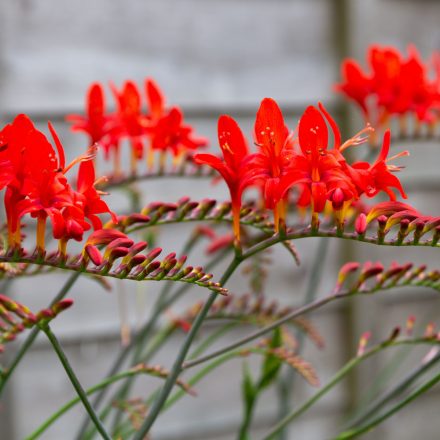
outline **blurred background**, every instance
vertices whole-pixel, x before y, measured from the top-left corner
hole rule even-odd
[[[45,132],[47,120],[54,121],[70,159],[84,151],[88,143],[83,135],[72,135],[63,120],[67,113],[83,113],[85,92],[92,81],[121,83],[130,78],[142,85],[146,75],[154,78],[165,92],[169,104],[181,105],[189,122],[216,147],[216,120],[222,112],[234,116],[251,138],[251,129],[260,100],[267,95],[278,100],[288,123],[293,128],[306,106],[322,101],[341,124],[344,139],[363,128],[357,107],[344,105],[332,88],[340,80],[339,67],[344,56],[353,56],[365,65],[366,48],[372,43],[392,45],[403,51],[413,42],[425,59],[440,48],[440,1],[393,0],[173,0],[81,0],[73,1],[0,0],[0,124],[10,122],[16,113],[28,113]],[[109,293],[87,278],[77,283],[71,293],[76,306],[53,323],[85,388],[94,384],[106,373],[121,344],[120,332],[121,320],[135,327],[146,318],[157,293],[157,285],[114,284]],[[374,342],[386,337],[395,326],[404,324],[409,314],[416,314],[419,331],[430,321],[440,326],[438,297],[430,292],[409,289],[351,301],[321,310],[312,319],[327,343],[322,351],[307,343],[303,356],[315,366],[323,385],[354,354],[362,331],[372,330]],[[0,403],[0,440],[22,439],[74,394],[62,368],[46,341],[41,337],[18,368]],[[241,416],[240,389],[241,361],[230,362],[197,386],[198,398],[190,397],[160,418],[152,439],[177,440],[191,439],[220,440],[233,439]],[[375,377],[388,377],[391,385],[406,375],[422,360],[428,348],[414,350],[400,349],[372,361],[366,368],[361,368],[294,425],[285,438],[321,440],[333,437],[357,404],[364,401]],[[401,179],[409,195],[409,202],[428,214],[440,214],[439,140],[420,143],[402,141],[392,148],[411,150]],[[336,269],[348,260],[373,261],[423,262],[438,270],[440,258],[432,249],[390,249],[332,242],[319,268],[323,280],[316,293],[321,296],[332,290]],[[298,269],[284,250],[275,250],[266,295],[288,305],[301,305],[319,241],[298,242],[303,264]],[[437,416],[440,395],[435,389],[364,438],[410,440],[439,438],[440,420]],[[224,188],[194,181],[153,181],[141,185],[143,203],[158,200],[174,201],[182,196],[227,198]],[[54,275],[19,281],[9,293],[35,310],[45,307],[69,275],[61,272]],[[261,400],[255,420],[255,438],[275,422],[280,402],[274,389]],[[44,439],[69,439],[74,437],[84,413],[79,406],[43,435]],[[169,251],[181,249],[183,233],[173,228],[159,233],[159,244]],[[159,362],[169,367],[183,336],[177,336],[159,355]],[[206,296],[204,289],[195,290],[172,310],[174,314]],[[128,208],[127,196],[116,191],[109,199],[110,206],[119,213]],[[301,402],[314,391],[296,379],[292,404]],[[248,280],[235,277],[230,284],[236,292],[246,292]],[[140,383],[133,393],[142,396],[160,383]],[[0,359],[7,364],[18,345],[9,347]],[[191,258],[195,266],[204,262],[203,248]],[[247,333],[244,329],[229,338]]]

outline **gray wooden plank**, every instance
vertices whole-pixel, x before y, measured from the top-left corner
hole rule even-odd
[[[82,104],[82,97],[89,83],[95,80],[121,82],[129,77],[140,81],[147,75],[155,77],[167,93],[171,102],[209,104],[255,103],[265,96],[273,96],[286,103],[314,101],[332,96],[331,87],[336,69],[332,46],[332,24],[328,19],[330,2],[320,1],[276,2],[238,0],[233,2],[220,0],[200,1],[153,0],[142,2],[126,2],[102,0],[69,2],[64,0],[55,3],[43,2],[3,2],[3,11],[0,19],[3,29],[3,49],[1,55],[4,68],[0,103],[3,110],[44,110],[56,108],[79,108]]]

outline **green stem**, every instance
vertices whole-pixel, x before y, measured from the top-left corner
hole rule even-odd
[[[235,322],[231,322],[221,327],[215,331],[202,342],[194,351],[189,357],[189,359],[195,358],[200,355],[215,342],[218,338],[222,336],[234,328],[239,324]]]
[[[190,359],[199,355],[209,347],[216,340],[221,336],[239,324],[234,322],[233,323],[229,323],[223,326],[214,332],[199,345],[189,357]],[[197,374],[187,383],[191,386],[194,385],[213,369],[216,366],[221,364],[227,360],[237,356],[242,355],[242,351],[237,351],[221,358],[222,359],[218,364],[214,362],[210,364],[204,369],[200,370],[204,374]],[[168,407],[172,405],[167,403],[171,400],[174,402],[180,399],[185,393],[180,393],[181,389],[175,393],[175,395],[169,398],[164,406],[163,410],[165,411]],[[159,389],[146,401],[147,406],[150,406],[153,401],[157,398],[159,394]]]
[[[394,406],[382,415],[374,419],[369,423],[359,428],[344,432],[338,435],[334,440],[346,440],[356,438],[360,435],[364,433],[368,432],[407,405],[434,386],[440,381],[440,373],[426,383],[422,385],[418,388],[412,393],[403,400]]]
[[[185,362],[183,366],[183,369],[191,368],[197,365],[221,355],[229,351],[239,347],[249,342],[262,336],[296,317],[309,312],[322,306],[334,300],[354,295],[352,292],[340,292],[325,297],[293,311],[283,317],[239,340],[225,347],[205,356]]]
[[[191,378],[187,382],[191,387],[195,385],[213,370],[227,361],[241,355],[237,352],[232,352],[224,355],[204,367],[199,371]],[[163,412],[167,410],[182,397],[186,394],[181,390],[177,390],[172,396],[168,398],[163,408]]]
[[[31,434],[24,440],[34,440],[41,436],[54,422],[67,412],[73,407],[81,401],[81,397],[76,397],[65,404],[61,407],[44,422]],[[133,369],[128,371],[127,371],[110,377],[88,389],[85,392],[87,396],[91,395],[104,388],[118,381],[132,376],[146,373],[143,371],[137,371]]]
[[[110,435],[106,431],[90,403],[82,386],[76,376],[65,354],[56,337],[50,328],[48,324],[42,324],[41,329],[47,336],[59,358],[71,382],[83,404],[91,419],[95,425],[98,431],[105,440],[112,440]]]
[[[273,440],[277,434],[296,418],[303,413],[319,400],[323,396],[328,392],[359,364],[368,358],[389,347],[394,346],[398,346],[408,344],[433,343],[433,341],[421,340],[402,340],[398,341],[386,341],[371,348],[362,355],[353,358],[336,373],[327,385],[326,385],[316,393],[302,405],[300,407],[289,414],[276,424],[261,440]],[[340,437],[342,438],[345,440],[345,437]]]
[[[4,387],[15,369],[28,350],[30,348],[37,337],[40,331],[39,327],[35,327],[29,334],[17,353],[14,358],[9,368],[3,371],[0,380],[0,394],[1,396]],[[77,280],[81,274],[80,272],[74,272],[68,279],[54,299],[51,302],[49,307],[62,300],[70,290],[73,285]]]
[[[355,420],[350,424],[349,428],[351,429],[369,419],[385,405],[404,391],[419,377],[440,361],[440,350],[434,357],[427,362],[422,364],[402,380],[365,410],[364,412],[357,416]]]
[[[132,359],[132,364],[136,364],[142,360],[145,364],[152,357],[157,348],[157,344],[153,341],[146,354],[141,355],[141,351],[145,344],[144,343],[154,329],[163,311],[172,305],[176,300],[180,298],[185,291],[192,286],[188,284],[183,285],[173,293],[171,297],[167,297],[169,292],[174,283],[169,281],[159,293],[157,301],[153,307],[153,311],[150,318],[132,340],[121,352],[107,375],[109,377],[115,374],[119,369],[133,348],[138,347]],[[122,400],[129,391],[132,378],[128,378],[126,383],[113,395],[111,401],[118,400]],[[225,258],[225,257],[231,250],[227,249],[219,254],[206,265],[206,270],[210,270]],[[88,420],[85,420],[77,436],[77,440],[83,439],[88,425]],[[93,403],[95,407],[101,403],[105,395],[106,389],[103,389],[96,397]],[[186,255],[195,244],[197,240],[193,239],[183,248],[182,253]],[[112,407],[108,406],[100,415],[103,420],[107,417]],[[116,417],[114,424],[119,421]]]
[[[249,434],[248,432],[253,418],[255,407],[256,407],[257,397],[255,397],[246,405],[244,416],[238,434],[238,440],[249,440]]]
[[[327,255],[330,241],[322,238],[319,241],[314,257],[312,266],[309,273],[306,291],[304,295],[303,306],[315,300],[317,292],[319,286],[324,272],[320,269],[323,265]],[[296,375],[294,370],[289,369],[286,374],[285,378],[281,381],[280,386],[278,391],[280,407],[279,409],[280,419],[286,416],[289,410],[290,402],[292,399],[294,384]],[[296,352],[300,355],[303,345],[305,333],[301,331],[296,331],[297,346]],[[287,440],[287,431],[283,430],[280,434],[280,440]]]
[[[223,364],[229,360],[239,356],[242,356],[242,352],[235,352],[229,353],[217,359],[211,363],[205,366],[186,382],[190,387],[193,387],[212,371]],[[179,389],[171,396],[167,400],[162,409],[163,413],[167,410],[172,406],[179,400],[187,393],[181,389]],[[159,390],[153,394],[146,402],[147,406],[157,398]],[[131,432],[133,432],[133,428],[131,428]],[[127,436],[122,438],[128,438],[128,434]],[[124,428],[122,426],[121,430]]]
[[[148,432],[159,414],[169,395],[174,385],[177,378],[182,370],[182,365],[189,350],[193,340],[216,298],[218,294],[213,291],[194,321],[192,326],[176,358],[169,376],[158,397],[154,403],[148,416],[134,437],[134,440],[142,440]],[[226,270],[220,282],[222,286],[224,285],[242,261],[242,258],[237,252],[234,258]]]

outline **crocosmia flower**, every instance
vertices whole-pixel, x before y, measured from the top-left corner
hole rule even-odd
[[[72,131],[81,131],[86,133],[89,135],[90,145],[100,142],[107,147],[108,143],[102,140],[108,135],[111,124],[111,120],[106,114],[106,109],[104,91],[102,85],[96,82],[97,83],[92,83],[87,92],[86,103],[86,115],[69,115],[66,119],[74,124],[71,126]]]
[[[210,154],[197,154],[194,161],[199,164],[205,164],[217,170],[229,187],[234,215],[234,229],[236,237],[239,238],[239,217],[242,194],[245,189],[252,186],[263,191],[264,208],[273,210],[275,232],[284,227],[286,220],[289,190],[294,187],[300,192],[295,204],[303,210],[310,208],[312,215],[312,228],[319,228],[319,214],[328,209],[332,210],[339,229],[343,229],[349,207],[358,204],[361,196],[366,195],[369,199],[384,191],[392,200],[397,199],[393,189],[397,190],[403,198],[407,197],[399,180],[393,173],[401,169],[388,163],[392,160],[408,153],[404,152],[388,158],[390,143],[390,132],[385,133],[383,145],[378,157],[374,163],[364,162],[348,163],[343,153],[350,147],[358,146],[366,142],[373,129],[368,126],[343,143],[340,132],[336,123],[321,103],[317,107],[309,106],[299,120],[296,138],[290,131],[276,102],[270,98],[265,98],[262,102],[256,116],[254,131],[257,153],[249,152],[244,136],[235,121],[230,116],[220,116],[218,127],[219,144],[223,154],[223,159]]]
[[[312,106],[308,107],[299,121],[298,134],[301,153],[295,157],[295,167],[300,170],[301,179],[297,182],[301,184],[302,193],[300,199],[300,205],[312,204],[312,211],[318,213],[323,211],[327,201],[331,201],[335,210],[341,209],[345,201],[350,201],[357,198],[357,191],[350,178],[344,171],[345,160],[340,151],[341,136],[335,123],[320,103],[320,110]],[[334,142],[333,148],[329,149],[329,140],[327,122],[332,126]]]
[[[157,120],[155,125],[151,129],[150,134],[151,144],[150,144],[153,151],[160,151],[162,152],[171,151],[174,157],[178,157],[185,152],[196,150],[207,145],[207,140],[201,137],[197,138],[193,137],[192,132],[193,131],[192,127],[184,124],[182,111],[178,107],[173,107],[169,112]]]
[[[141,94],[136,84],[132,81],[126,81],[120,91],[111,83],[112,90],[117,103],[118,112],[118,116],[115,122],[115,127],[112,135],[121,138],[128,138],[131,145],[131,169],[134,174],[136,171],[136,161],[142,158],[144,148],[143,137],[145,130],[146,119],[142,112]]]
[[[255,142],[258,148],[258,152],[252,160],[255,177],[263,191],[265,207],[274,210],[275,227],[277,231],[281,222],[285,223],[287,197],[287,193],[289,189],[297,180],[299,176],[296,170],[292,168],[292,159],[294,155],[292,138],[288,128],[285,123],[282,113],[277,103],[272,98],[266,98],[262,101],[257,113],[254,130]]]
[[[85,220],[88,219],[94,228],[101,228],[101,223],[95,214],[107,212],[113,215],[94,187],[94,178],[93,149],[66,166],[63,146],[50,122],[49,128],[53,138],[55,149],[42,132],[38,131],[26,115],[18,115],[15,120],[0,131],[0,143],[8,147],[0,150],[0,164],[5,163],[8,171],[12,177],[6,180],[5,205],[8,227],[8,241],[10,247],[19,247],[21,243],[21,218],[28,214],[37,219],[37,249],[44,251],[45,246],[46,220],[50,218],[54,238],[60,240],[60,251],[65,254],[65,245],[70,238],[81,240],[83,232],[92,226]],[[73,190],[67,179],[66,174],[76,163],[81,163],[78,179],[78,191]]]
[[[160,165],[162,169],[166,162],[166,154],[171,153],[176,164],[186,153],[190,154],[194,151],[209,144],[207,139],[195,135],[192,127],[184,122],[183,111],[178,106],[167,107],[164,94],[153,79],[147,78],[145,82],[145,98],[135,82],[127,80],[119,90],[112,82],[110,86],[116,102],[116,110],[113,114],[106,111],[104,90],[100,83],[93,83],[89,88],[86,99],[86,116],[70,115],[66,118],[73,123],[72,131],[82,131],[88,134],[92,144],[96,143],[103,148],[107,160],[113,154],[114,166],[114,175],[121,175],[121,145],[128,140],[130,147],[130,166],[132,175],[137,173],[138,161],[144,157],[145,147],[147,147],[147,167],[150,171],[154,165],[154,152],[159,152]],[[146,109],[143,107],[146,100]]]
[[[408,49],[408,56],[406,57],[393,47],[383,47],[373,44],[368,50],[367,56],[370,72],[364,72],[357,62],[352,59],[345,60],[342,65],[342,72],[343,82],[336,85],[336,89],[357,103],[362,110],[367,122],[379,127],[385,126],[390,116],[397,116],[401,118],[402,129],[406,131],[405,115],[414,115],[418,124],[422,122],[432,124],[438,119],[438,115],[440,103],[440,75],[437,67],[423,63],[416,49],[412,45]],[[431,75],[430,69],[434,70],[434,75]]]
[[[197,154],[194,158],[195,162],[199,164],[205,164],[213,168],[219,172],[228,186],[230,192],[232,205],[234,229],[235,235],[238,241],[240,237],[240,214],[242,191],[251,183],[251,177],[247,172],[247,168],[246,159],[249,153],[246,140],[241,130],[235,121],[229,116],[224,115],[219,118],[218,125],[218,138],[220,147],[223,155],[223,159],[211,154]]]
[[[397,198],[391,188],[397,189],[403,198],[407,198],[399,179],[390,171],[397,171],[401,168],[386,163],[397,157],[408,155],[407,150],[391,158],[388,157],[390,146],[390,141],[391,135],[389,129],[385,133],[381,150],[378,157],[372,165],[366,162],[357,162],[352,165],[349,173],[354,182],[357,186],[360,193],[364,193],[369,198],[376,196],[381,190],[389,196],[393,202]]]

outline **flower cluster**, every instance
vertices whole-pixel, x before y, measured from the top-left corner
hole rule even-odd
[[[262,102],[256,116],[254,135],[258,151],[254,153],[249,151],[245,137],[236,122],[229,116],[221,116],[218,122],[218,137],[223,158],[208,154],[198,154],[194,156],[195,163],[208,165],[219,172],[229,187],[233,210],[235,236],[239,241],[240,229],[239,218],[243,191],[250,186],[256,187],[261,191],[264,207],[273,210],[276,229],[283,228],[285,224],[287,204],[289,200],[289,191],[293,186],[298,190],[297,205],[301,208],[312,208],[312,225],[318,225],[318,216],[327,206],[333,209],[338,224],[343,225],[346,209],[362,195],[371,198],[384,191],[392,201],[396,199],[393,189],[406,199],[405,193],[397,177],[392,173],[400,168],[389,164],[390,132],[385,133],[381,150],[376,160],[372,163],[360,161],[349,164],[343,154],[348,147],[359,145],[368,139],[362,135],[372,130],[369,126],[343,144],[337,125],[322,104],[308,107],[298,122],[297,134],[291,133],[284,120],[281,110],[273,99],[265,98]],[[330,148],[328,124],[333,135],[333,143]]]
[[[367,57],[371,72],[364,72],[356,61],[352,59],[346,59],[342,65],[343,82],[336,86],[337,90],[356,102],[360,106],[367,121],[377,127],[385,125],[390,116],[401,116],[403,125],[405,122],[403,117],[408,114],[415,115],[417,123],[426,122],[432,125],[438,120],[440,107],[440,71],[438,64],[438,57],[434,58],[434,76],[432,80],[429,75],[430,65],[423,63],[416,49],[410,45],[406,58],[394,48],[373,45],[369,48]]]
[[[114,174],[121,174],[120,163],[120,146],[122,141],[128,140],[131,147],[131,174],[136,174],[138,161],[144,157],[147,149],[147,165],[149,170],[153,165],[155,152],[160,152],[161,161],[165,161],[165,154],[170,151],[177,160],[186,153],[207,145],[207,139],[194,136],[192,127],[184,123],[182,110],[176,106],[167,108],[163,94],[155,82],[148,77],[145,81],[145,90],[147,109],[143,110],[142,96],[138,86],[132,81],[126,81],[120,91],[114,84],[110,84],[116,103],[116,111],[112,113],[107,113],[103,86],[99,83],[93,83],[89,88],[86,100],[86,115],[70,115],[66,118],[73,123],[72,131],[83,131],[89,135],[91,145],[97,143],[102,145],[107,159],[112,153],[114,157]]]
[[[51,321],[59,314],[69,308],[73,305],[73,299],[63,299],[56,302],[48,308],[41,310],[37,314],[32,313],[30,309],[24,305],[13,300],[7,296],[0,294],[0,316],[1,320],[0,327],[0,354],[4,351],[4,344],[15,340],[18,335],[26,329],[37,327],[41,327],[48,324]]]
[[[61,254],[65,254],[67,241],[71,239],[81,241],[84,233],[92,227],[96,230],[102,228],[102,223],[97,214],[108,213],[116,220],[115,216],[101,198],[101,194],[95,188],[95,173],[93,159],[95,152],[93,148],[66,166],[63,147],[54,129],[49,122],[49,129],[53,138],[56,150],[41,131],[36,129],[31,120],[25,115],[21,114],[16,117],[12,123],[5,126],[0,133],[0,189],[6,188],[4,200],[8,227],[8,243],[10,248],[19,248],[21,244],[21,218],[28,214],[37,220],[37,250],[43,253],[45,246],[46,221],[49,217],[52,224],[53,237],[58,240]],[[75,164],[79,164],[76,189],[72,188],[67,179],[66,174]]]

